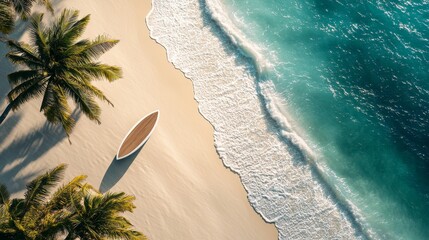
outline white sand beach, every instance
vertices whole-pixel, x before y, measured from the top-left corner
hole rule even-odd
[[[75,0],[71,1],[57,1],[54,6],[57,12],[65,8],[78,9],[82,15],[91,14],[91,21],[84,36],[91,38],[103,33],[115,39],[120,39],[120,43],[101,58],[104,63],[121,66],[124,73],[123,78],[113,83],[100,81],[96,83],[116,107],[102,103],[102,124],[98,125],[76,112],[77,124],[71,136],[71,146],[60,127],[53,127],[47,124],[43,113],[39,112],[41,99],[29,102],[16,112],[11,113],[0,127],[0,181],[6,184],[15,197],[22,194],[26,183],[39,174],[61,163],[67,163],[66,181],[79,174],[88,175],[88,182],[104,191],[122,191],[136,196],[136,211],[128,216],[134,225],[151,239],[229,239],[233,240],[248,239],[266,240],[277,239],[277,231],[274,225],[267,223],[252,208],[247,200],[247,196],[238,176],[225,167],[216,152],[213,141],[213,127],[198,113],[198,106],[193,97],[192,82],[188,79],[167,60],[165,49],[150,38],[145,18],[151,7],[150,0],[131,0],[125,1],[103,0]],[[149,141],[135,157],[121,161],[113,160],[122,139],[135,122],[148,113],[160,109],[160,120]],[[0,61],[0,111],[6,107],[5,97],[9,89],[6,78],[12,66],[2,57]],[[0,54],[5,55],[5,46],[1,46]],[[18,28],[14,37],[18,37],[20,33]]]

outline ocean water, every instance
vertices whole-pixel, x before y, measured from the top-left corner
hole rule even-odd
[[[226,9],[231,19],[249,40],[262,48],[261,52],[273,65],[258,81],[271,81],[283,100],[282,107],[292,123],[292,127],[310,145],[315,155],[314,159],[330,185],[354,208],[354,214],[358,216],[363,227],[378,239],[429,239],[429,112],[429,1],[398,1],[292,0],[288,1],[264,0],[225,0]]]
[[[225,165],[240,175],[251,205],[268,221],[275,223],[281,239],[429,239],[429,177],[429,1],[402,1],[252,0],[153,0],[153,8],[147,20],[152,36],[167,49],[169,60],[192,80],[200,112],[214,126],[216,147]]]

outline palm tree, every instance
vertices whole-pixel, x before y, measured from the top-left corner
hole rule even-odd
[[[62,204],[55,197],[50,202],[46,203],[50,190],[61,180],[65,169],[65,165],[60,165],[37,178],[28,184],[24,198],[10,199],[8,191],[4,185],[0,185],[0,239],[40,239],[43,233],[47,240],[51,238],[61,231],[67,214],[61,207],[54,210],[54,206]],[[77,181],[75,180],[66,185],[69,190],[71,187],[74,192],[84,178],[80,176]],[[53,204],[53,201],[57,202],[59,204]],[[54,196],[61,194],[57,193]]]
[[[132,224],[125,218],[119,215],[119,214],[127,211],[132,212],[135,207],[133,203],[132,203],[135,197],[126,195],[125,193],[107,193],[103,195],[99,194],[92,195],[88,194],[83,198],[83,204],[75,204],[76,209],[75,213],[71,218],[71,224],[66,227],[69,234],[66,239],[102,239],[106,238],[113,239],[146,239],[141,233],[133,230],[131,230]]]
[[[31,13],[31,9],[35,2],[44,5],[52,14],[53,10],[50,0],[0,0],[0,32],[4,34],[9,34],[13,30],[14,24],[14,20],[16,19],[16,15],[19,15],[21,19],[27,19]]]
[[[100,108],[94,98],[100,99],[114,106],[99,89],[92,85],[92,81],[98,79],[104,79],[110,82],[119,79],[122,74],[120,67],[107,65],[96,61],[101,55],[117,44],[119,40],[113,40],[102,34],[93,40],[84,39],[77,41],[83,33],[90,19],[90,15],[78,20],[78,11],[65,9],[60,16],[51,26],[45,26],[42,21],[44,14],[37,14],[31,19],[30,34],[30,44],[9,40],[8,44],[11,49],[7,56],[12,63],[24,66],[26,70],[19,70],[7,76],[12,89],[8,94],[9,103],[0,118],[0,125],[11,110],[16,110],[24,103],[36,97],[44,96],[40,109],[50,123],[61,125],[68,137],[74,127],[75,121],[71,115],[71,110],[68,101],[69,96],[88,118],[100,124]]]
[[[132,211],[135,207],[132,202],[135,198],[124,193],[107,193],[103,195],[97,192],[88,184],[84,184],[85,176],[79,176],[59,188],[53,194],[49,193],[62,179],[66,166],[61,165],[40,176],[28,184],[24,198],[11,199],[5,185],[0,185],[0,239],[29,239],[33,240],[46,239],[63,239],[65,235],[67,240],[74,239],[146,239],[142,233],[134,230],[128,220],[118,214],[128,211]]]

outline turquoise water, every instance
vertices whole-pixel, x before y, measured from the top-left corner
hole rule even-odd
[[[231,18],[248,39],[259,47],[265,59],[272,64],[257,81],[273,81],[277,93],[284,99],[283,107],[292,126],[315,152],[314,160],[329,184],[337,191],[340,201],[345,202],[369,236],[375,239],[429,239],[429,126],[429,2],[421,0],[413,1],[362,1],[292,0],[288,1],[268,0],[223,0]]]

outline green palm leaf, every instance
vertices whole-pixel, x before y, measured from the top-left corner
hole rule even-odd
[[[38,177],[27,185],[27,187],[24,199],[26,207],[32,206],[36,206],[42,204],[46,199],[49,195],[51,189],[58,184],[63,177],[64,172],[66,168],[66,165],[62,164],[57,167],[53,169]]]
[[[4,34],[8,34],[13,30],[14,26],[14,15],[12,7],[10,3],[5,0],[0,0],[0,32]]]
[[[36,77],[28,80],[16,86],[8,93],[8,98],[10,99],[12,108],[14,110],[18,109],[22,104],[30,100],[34,97],[40,96],[43,92],[45,88],[43,84],[46,79],[42,79],[38,76]]]
[[[19,218],[25,214],[26,209],[25,200],[23,199],[13,199],[10,201],[9,208],[9,212],[12,218],[12,220],[15,219]]]
[[[146,239],[144,235],[141,233],[132,229],[133,225],[125,218],[119,215],[120,213],[127,212],[132,212],[135,206],[132,202],[135,200],[135,197],[127,195],[124,193],[107,193],[103,195],[99,194],[87,194],[84,198],[82,204],[77,206],[78,211],[75,212],[77,213],[73,218],[75,224],[70,229],[71,232],[82,239],[100,239],[104,238],[115,239]]]
[[[8,75],[8,79],[11,86],[16,86],[30,80],[38,77],[43,74],[38,70],[19,70],[19,71],[12,73]]]
[[[136,207],[133,203],[135,197],[122,193],[111,193],[101,194],[94,190],[92,186],[84,183],[86,176],[77,176],[67,183],[58,188],[55,192],[51,194],[52,187],[56,185],[61,179],[65,169],[65,164],[59,166],[41,175],[29,183],[23,199],[19,198],[10,200],[6,188],[0,184],[0,201],[4,202],[0,206],[0,239],[25,239],[44,240],[65,239],[89,239],[147,239],[143,234],[133,229],[133,225],[124,217],[119,214],[125,212],[131,212]]]
[[[90,20],[89,15],[79,19],[79,11],[65,9],[61,14],[49,27],[43,23],[43,14],[35,14],[31,20],[30,31],[30,44],[13,41],[7,41],[11,50],[7,55],[10,61],[28,68],[9,74],[9,82],[12,88],[8,95],[10,105],[0,117],[0,125],[10,109],[15,111],[24,103],[34,98],[44,96],[40,108],[50,123],[61,125],[68,137],[76,122],[71,115],[71,110],[67,101],[70,97],[79,109],[90,119],[100,124],[101,109],[96,101],[97,98],[114,106],[100,90],[91,84],[93,80],[106,80],[110,82],[123,77],[120,67],[112,66],[94,61],[119,42],[102,35],[93,40],[84,39],[78,40],[82,35]]]
[[[111,39],[105,35],[100,35],[94,40],[89,43],[85,49],[83,53],[84,54],[94,60],[98,59],[100,56],[112,48],[120,41],[116,40]]]
[[[81,37],[90,21],[90,15],[88,15],[82,18],[83,19],[78,19],[78,12],[69,10],[63,12],[64,17],[61,17],[69,20],[67,21],[60,21],[62,20],[58,21],[64,25],[65,26],[61,26],[64,30],[61,32],[63,35],[61,39],[64,41],[63,44],[68,44],[68,45],[72,44],[80,37]]]
[[[38,51],[33,51],[31,52],[36,52],[37,58],[43,63],[48,63],[50,57],[49,50],[50,49],[49,44],[49,37],[48,35],[50,34],[49,29],[46,28],[43,22],[43,20],[44,14],[34,14],[31,20],[30,35],[30,40],[31,45]]]
[[[67,81],[64,81],[59,83],[59,84],[63,90],[64,89],[71,98],[77,103],[79,107],[82,111],[89,119],[97,121],[100,124],[99,116],[101,112],[100,108],[93,99],[90,94],[83,89],[79,84],[71,81],[65,82]]]
[[[39,58],[38,54],[35,49],[31,46],[25,43],[10,40],[7,42],[11,50],[7,55],[6,55],[12,63],[17,64],[23,65],[31,69],[38,69],[43,67],[44,65],[43,61]]]
[[[2,205],[8,202],[10,197],[10,195],[8,191],[7,190],[6,186],[2,184],[0,184],[0,205]]]
[[[84,175],[81,175],[76,177],[68,183],[64,185],[57,189],[57,191],[53,193],[51,198],[47,204],[48,208],[52,210],[57,210],[65,208],[69,208],[71,204],[71,200],[69,199],[73,199],[73,201],[78,202],[83,197],[81,189],[84,187],[83,181],[88,177]]]
[[[71,116],[71,110],[67,102],[67,97],[62,88],[56,85],[52,85],[52,96],[50,100],[48,105],[43,109],[44,113],[48,121],[54,124],[60,124],[63,128],[68,137],[75,124],[75,120]]]
[[[122,75],[122,71],[119,67],[98,63],[87,63],[85,64],[81,64],[75,67],[76,70],[87,79],[90,78],[103,79],[107,80],[111,82],[118,79],[123,76]]]

